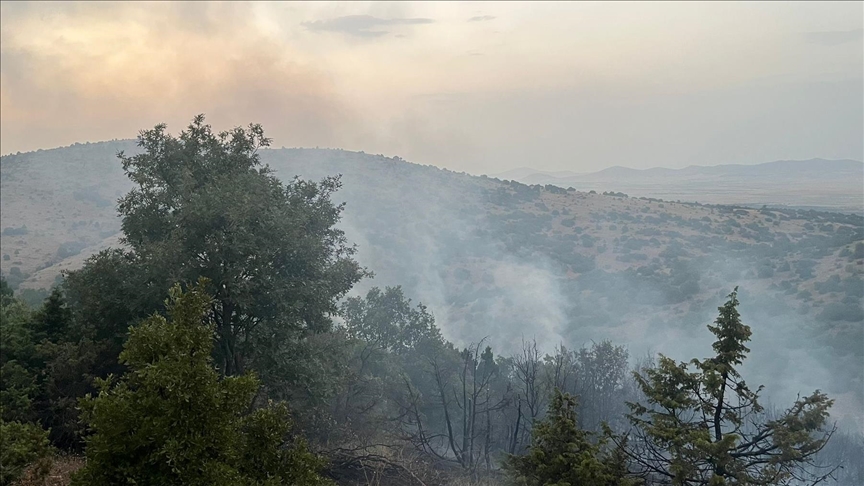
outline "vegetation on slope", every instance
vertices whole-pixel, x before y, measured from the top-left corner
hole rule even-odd
[[[201,438],[200,427],[182,425],[212,418],[186,412],[220,387],[253,372],[263,379],[257,400],[247,393],[222,430],[235,431],[247,412],[267,414],[267,399],[285,401],[309,447],[331,460],[322,474],[343,484],[445,484],[459,478],[471,481],[499,478],[505,457],[528,455],[555,391],[579,396],[578,429],[614,437],[627,429],[625,403],[668,403],[650,380],[630,380],[627,348],[604,340],[579,349],[579,337],[635,313],[666,317],[689,305],[691,323],[728,281],[745,275],[723,269],[763,248],[788,255],[788,249],[753,243],[736,227],[724,238],[669,233],[694,222],[684,218],[621,210],[626,206],[723,215],[726,220],[771,218],[786,229],[806,222],[761,212],[683,205],[505,183],[378,159],[392,184],[381,188],[367,182],[381,176],[358,167],[344,177],[362,182],[337,193],[350,200],[345,210],[332,202],[336,180],[279,182],[276,163],[270,169],[258,162],[276,153],[257,150],[267,142],[258,126],[214,135],[199,117],[178,138],[166,134],[161,126],[141,134],[141,152],[122,161],[135,186],[120,204],[124,246],[96,254],[67,276],[36,312],[8,295],[3,302],[3,334],[17,337],[5,342],[2,354],[4,421],[37,423],[56,446],[93,457],[79,477],[145,474],[147,456],[159,463],[176,440]],[[189,471],[211,460],[254,481],[307,472],[318,461],[302,452],[297,468],[280,472],[246,466],[221,442],[151,481]],[[823,447],[814,434],[823,429],[826,417],[820,411],[800,429],[790,422],[771,424],[782,449],[808,448],[777,459],[802,475],[813,472],[796,466]],[[835,215],[830,223],[835,238],[795,241],[815,258],[852,258],[823,248],[850,247],[860,238],[860,221]],[[207,325],[195,327],[190,316],[170,322],[152,315],[170,310],[165,301],[176,282],[191,287],[202,276],[208,282],[184,295],[199,296]],[[138,424],[158,411],[154,395],[177,405],[177,429],[164,427],[144,439],[128,458],[112,436],[136,436]],[[656,244],[680,251],[633,267],[616,257],[628,253],[629,232],[655,229]],[[615,455],[613,480],[641,478],[663,485],[662,464],[646,474],[637,448],[623,448]],[[554,350],[530,339],[507,342],[515,326],[541,328],[547,311],[554,311],[562,343]],[[341,301],[364,274],[355,257],[370,265],[385,282],[402,276],[406,287],[379,287]],[[273,445],[291,442],[282,418],[268,421],[259,458],[276,457]],[[80,428],[78,398],[97,392],[93,379],[123,375],[117,387],[104,387],[101,396],[80,403],[93,430]],[[425,294],[451,309],[436,325],[430,306],[412,304],[406,295]],[[514,275],[533,285],[532,304],[507,288]],[[602,217],[610,210],[628,223],[626,240]],[[716,449],[699,443],[691,457],[714,465]],[[184,348],[185,336],[200,336],[212,324],[212,342]],[[307,178],[306,170],[332,171],[313,157],[293,168]],[[350,213],[352,198],[363,198],[381,213]],[[730,258],[721,265],[698,259],[706,247]],[[705,390],[714,390],[718,368],[702,367]],[[165,388],[187,365],[192,366],[184,386]],[[353,253],[352,235],[358,236],[373,251]],[[575,445],[604,464],[606,451]],[[201,387],[194,400],[184,401],[185,386]],[[409,197],[404,190],[406,181],[421,182]],[[563,404],[552,412],[575,422]],[[456,343],[446,340],[460,327],[466,330]],[[732,337],[740,344],[749,339],[749,329]],[[658,367],[640,366],[662,376],[665,360]],[[602,263],[612,253],[621,268]],[[490,320],[497,324],[498,336],[487,332]],[[590,223],[597,237],[584,238]],[[124,404],[122,413],[112,413],[113,404]],[[693,424],[666,424],[683,431]],[[830,403],[817,393],[815,405]],[[734,318],[730,329],[745,329]],[[131,359],[139,350],[150,358]],[[337,228],[344,213],[345,233]],[[846,442],[843,454],[857,449]]]

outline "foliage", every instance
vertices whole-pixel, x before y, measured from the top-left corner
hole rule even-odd
[[[47,299],[43,302],[42,306],[34,315],[31,327],[34,334],[34,339],[38,341],[46,340],[53,343],[60,341],[67,341],[71,339],[68,335],[69,327],[72,322],[72,313],[60,289],[55,287],[51,292]]]
[[[325,443],[342,441],[354,444],[370,444],[385,436],[399,436],[402,432],[393,429],[392,416],[399,416],[398,404],[404,398],[405,382],[415,383],[424,377],[417,367],[422,367],[428,357],[435,355],[445,348],[445,343],[431,313],[421,304],[413,307],[399,287],[388,287],[383,290],[373,286],[364,297],[352,297],[343,302],[340,312],[344,325],[333,332],[311,336],[300,345],[290,349],[296,363],[290,374],[282,376],[282,380],[292,384],[292,407],[302,419],[302,426],[310,438]]]
[[[322,463],[298,439],[291,448],[282,447],[290,426],[285,405],[272,405],[249,412],[259,386],[255,375],[248,374],[220,379],[212,361],[214,326],[207,313],[212,299],[205,293],[206,281],[202,280],[196,287],[184,293],[175,285],[166,304],[170,320],[155,314],[132,329],[120,359],[130,370],[116,381],[113,377],[99,381],[100,393],[95,397],[89,395],[81,401],[84,417],[93,433],[87,440],[87,465],[74,476],[73,484],[199,484],[203,485],[270,484],[323,484],[316,472]]]
[[[0,342],[0,400],[3,420],[28,422],[37,421],[49,431],[52,443],[63,448],[74,448],[80,443],[76,399],[92,389],[92,371],[97,360],[97,348],[90,340],[71,337],[72,315],[64,296],[55,288],[41,307],[32,312],[21,300],[6,296],[0,308],[0,328],[3,338]]]
[[[0,278],[0,305],[4,305],[8,300],[12,299],[14,295],[14,291],[10,287],[5,278]]]
[[[405,299],[401,287],[387,287],[383,292],[376,286],[368,291],[365,299],[354,297],[347,299],[341,308],[341,313],[350,337],[362,340],[398,354],[404,354],[424,342],[428,341],[439,344],[443,342],[440,333],[434,323],[434,319],[425,306],[420,304],[415,308],[410,308],[410,300]]]
[[[132,247],[141,264],[169,281],[193,281],[199,277],[208,278],[214,299],[211,309],[219,336],[218,365],[225,374],[243,373],[254,353],[269,350],[291,338],[296,331],[330,329],[329,315],[336,312],[335,301],[365,274],[351,257],[354,248],[347,246],[343,232],[334,228],[343,207],[331,204],[330,195],[339,188],[339,178],[328,178],[317,184],[296,179],[284,186],[259,159],[257,150],[270,144],[259,124],[215,134],[200,115],[177,139],[166,133],[164,124],[143,132],[138,139],[143,152],[132,157],[120,156],[125,172],[136,185],[119,203],[125,242]]]
[[[771,418],[757,400],[762,387],[752,391],[737,371],[749,352],[745,343],[750,340],[751,328],[740,321],[736,288],[723,306],[719,307],[719,317],[708,328],[717,338],[713,345],[715,356],[704,360],[694,359],[689,363],[678,363],[661,355],[657,366],[634,374],[647,404],[632,403],[629,418],[637,430],[631,456],[645,474],[658,484],[719,486],[729,484],[741,485],[790,484],[805,478],[818,481],[831,476],[833,468],[814,472],[812,459],[825,445],[834,431],[823,429],[833,400],[817,390],[811,395],[800,399],[778,417]]]
[[[342,232],[334,227],[343,208],[331,202],[330,195],[341,186],[336,176],[316,183],[296,179],[284,185],[259,160],[257,150],[270,144],[259,124],[215,134],[200,115],[177,138],[166,133],[164,124],[142,132],[137,143],[142,151],[132,157],[119,153],[124,170],[135,186],[119,203],[123,234],[130,251],[108,250],[91,259],[83,270],[69,274],[66,282],[73,305],[97,335],[93,339],[122,343],[126,326],[158,309],[166,287],[177,281],[193,282],[201,276],[210,279],[211,309],[218,335],[217,364],[224,375],[240,374],[260,355],[274,351],[303,332],[327,330],[338,299],[365,273],[351,257],[355,249],[348,245]]]
[[[10,485],[22,476],[29,465],[32,474],[37,478],[46,476],[52,462],[53,450],[49,442],[47,432],[37,425],[11,421],[0,420],[0,474],[0,486]]]
[[[575,486],[579,485],[608,486],[628,485],[635,484],[633,480],[626,478],[627,471],[625,459],[620,453],[607,451],[608,436],[593,440],[592,434],[579,428],[576,416],[576,398],[556,389],[545,418],[535,425],[531,444],[526,454],[521,456],[510,456],[505,464],[514,485],[529,486]]]
[[[529,453],[543,425],[554,420],[547,412],[555,389],[579,397],[572,420],[599,460],[623,465],[622,451],[640,456],[632,461],[648,479],[669,483],[667,458],[713,465],[725,457],[711,425],[702,431],[686,414],[710,410],[724,366],[737,367],[748,351],[740,347],[737,358],[691,362],[678,374],[679,364],[661,359],[657,368],[642,370],[646,384],[664,373],[689,385],[704,378],[692,407],[675,403],[678,414],[652,431],[678,439],[665,443],[638,427],[628,449],[606,447],[615,436],[601,433],[606,423],[619,432],[628,426],[625,401],[645,403],[640,420],[650,421],[667,410],[639,392],[628,370],[628,349],[601,339],[623,330],[622,323],[650,315],[646,337],[662,328],[691,339],[690,318],[713,306],[729,280],[770,278],[751,305],[774,317],[766,326],[783,325],[779,351],[812,334],[827,341],[838,372],[826,386],[839,393],[860,385],[862,283],[859,274],[864,219],[858,216],[815,212],[683,205],[642,198],[594,197],[577,191],[476,178],[386,158],[321,150],[262,150],[268,143],[258,125],[215,135],[199,116],[178,138],[166,134],[163,125],[141,133],[137,150],[127,141],[61,152],[77,170],[98,159],[100,188],[91,183],[71,194],[102,218],[102,226],[68,215],[62,227],[78,230],[40,247],[41,231],[3,240],[10,246],[4,268],[15,286],[36,270],[35,247],[50,254],[62,242],[97,241],[116,232],[108,200],[132,188],[120,202],[126,247],[98,253],[54,291],[19,289],[16,300],[5,282],[0,283],[3,340],[0,344],[0,396],[4,419],[39,423],[54,444],[67,450],[82,447],[77,398],[95,392],[94,378],[124,375],[104,386],[106,396],[131,407],[145,375],[117,359],[132,328],[155,312],[164,314],[167,287],[209,276],[207,319],[215,331],[213,388],[242,382],[251,369],[264,385],[231,429],[238,439],[228,449],[210,448],[202,465],[221,464],[244,477],[290,465],[272,444],[287,435],[287,409],[279,403],[262,408],[264,397],[286,399],[296,423],[291,435],[302,435],[329,455],[371,474],[370,460],[396,467],[421,463],[474,483],[497,476],[502,456]],[[332,202],[336,190],[353,208],[344,226],[356,231],[385,282],[401,281],[406,287],[374,288],[363,296],[339,301],[364,272],[353,260],[353,249],[336,228],[343,207]],[[733,387],[743,379],[730,375],[723,406],[721,435],[739,445],[773,420],[791,428],[793,422],[753,404],[738,432],[733,411],[741,402]],[[405,298],[432,290],[459,338],[490,336],[461,348],[443,339],[430,310]],[[548,355],[534,341],[518,346],[519,334],[551,319],[564,342]],[[854,446],[820,449],[818,459],[857,458]],[[139,448],[143,455],[168,451],[173,443],[161,421],[158,450]],[[102,435],[124,430],[139,439],[137,425],[108,421]],[[123,443],[105,454],[104,464],[124,464],[111,455],[128,453]],[[277,173],[325,179],[319,183],[275,179]],[[796,317],[784,296],[810,300]],[[733,340],[747,341],[744,327],[724,324]],[[801,445],[801,425],[780,440]],[[516,355],[503,355],[490,345],[516,344]],[[35,154],[10,161],[19,167],[36,165]],[[137,410],[156,416],[157,406],[144,399]],[[109,168],[107,152],[130,151]],[[126,185],[104,183],[111,167]],[[345,325],[330,329],[337,308]],[[345,173],[346,188],[328,174]],[[599,342],[577,350],[568,346],[591,340]],[[74,245],[63,245],[61,257],[78,250]],[[696,391],[678,386],[682,396],[692,398]],[[163,391],[152,380],[142,389]],[[114,419],[125,418],[105,405]]]
[[[30,325],[31,313],[27,306],[10,295],[4,292],[0,296],[0,368],[0,417],[7,421],[28,421],[32,419],[32,401],[37,392],[37,373],[34,369],[38,363],[34,338]]]

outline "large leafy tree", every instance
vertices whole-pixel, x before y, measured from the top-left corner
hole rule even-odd
[[[369,290],[365,298],[355,297],[348,298],[341,308],[341,314],[344,320],[349,336],[386,350],[402,355],[412,351],[417,347],[427,343],[441,345],[443,340],[431,314],[423,304],[418,304],[416,308],[412,308],[410,299],[406,299],[401,288],[402,287],[386,287],[383,291],[375,286]]]
[[[172,288],[167,306],[170,320],[156,314],[133,328],[119,358],[129,369],[119,380],[100,380],[100,393],[82,400],[83,416],[93,433],[87,440],[87,465],[72,478],[75,485],[106,484],[269,485],[284,484],[309,485],[326,483],[316,474],[322,464],[299,440],[286,447],[290,426],[286,407],[272,404],[254,410],[254,400],[259,387],[258,379],[253,374],[221,378],[214,368],[211,354],[215,327],[210,312],[211,302],[203,282],[184,294],[178,285]]]
[[[136,186],[118,203],[127,251],[105,252],[67,279],[71,302],[89,312],[81,313],[83,321],[96,319],[97,337],[121,342],[127,325],[157,309],[166,289],[175,282],[193,282],[203,276],[210,282],[207,290],[214,298],[210,309],[218,334],[217,364],[222,374],[240,374],[251,365],[260,370],[265,364],[257,359],[268,355],[267,366],[275,366],[284,344],[299,339],[302,332],[328,330],[338,301],[365,273],[352,258],[354,250],[335,226],[344,207],[333,203],[330,196],[341,186],[337,176],[315,183],[296,179],[284,184],[259,160],[258,149],[270,145],[259,124],[215,134],[200,115],[177,138],[167,133],[164,124],[139,134],[140,154],[129,156],[119,154],[125,171]],[[105,289],[98,300],[93,298],[95,289]]]
[[[812,460],[832,435],[834,429],[824,429],[832,401],[819,391],[798,400],[778,416],[772,416],[759,403],[760,387],[754,390],[747,385],[737,370],[750,350],[745,346],[751,335],[751,328],[741,322],[736,288],[723,306],[719,307],[719,317],[707,328],[718,338],[713,344],[714,356],[704,360],[694,359],[689,363],[680,363],[661,355],[656,366],[634,374],[645,398],[646,404],[629,404],[633,412],[628,416],[636,429],[631,455],[645,474],[658,484],[685,485],[783,485],[806,479],[810,485],[830,476],[833,471],[820,469]]]

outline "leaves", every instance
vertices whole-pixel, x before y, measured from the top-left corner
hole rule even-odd
[[[216,134],[200,114],[177,138],[168,134],[162,124],[139,135],[140,154],[130,157],[120,154],[125,172],[136,185],[119,203],[125,242],[133,249],[129,255],[148,280],[167,287],[175,282],[195,282],[200,276],[209,279],[208,290],[214,299],[210,306],[220,343],[215,350],[221,372],[230,375],[261,364],[261,356],[309,331],[319,332],[331,329],[330,317],[337,312],[336,302],[366,273],[352,258],[354,248],[349,246],[342,231],[335,228],[344,206],[332,204],[331,195],[341,186],[338,177],[327,178],[317,183],[298,179],[283,185],[259,159],[257,150],[270,144],[259,124]],[[280,365],[270,359],[270,366]]]
[[[81,401],[83,417],[93,433],[87,440],[87,465],[74,476],[73,485],[118,484],[133,481],[137,484],[196,484],[205,485],[264,484],[268,481],[280,481],[285,484],[324,484],[317,474],[322,464],[300,441],[290,448],[282,447],[291,427],[286,406],[278,404],[250,411],[259,388],[257,377],[247,374],[221,379],[214,368],[211,353],[214,337],[214,327],[208,313],[211,299],[204,290],[208,283],[204,279],[184,294],[178,285],[172,288],[166,306],[170,320],[155,314],[130,330],[130,336],[119,358],[129,369],[120,379],[98,380],[98,396],[88,396]]]

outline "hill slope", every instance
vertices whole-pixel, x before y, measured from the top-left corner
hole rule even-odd
[[[342,226],[359,249],[358,260],[377,275],[357,287],[360,292],[372,285],[403,285],[408,295],[429,305],[448,338],[464,343],[490,337],[497,349],[506,352],[518,348],[523,338],[535,338],[546,350],[560,342],[571,346],[606,338],[629,345],[634,356],[652,349],[681,359],[703,354],[710,346],[703,328],[716,314],[716,307],[735,284],[741,286],[742,313],[754,329],[752,373],[785,399],[796,392],[822,388],[840,397],[839,410],[861,417],[864,326],[862,270],[864,266],[864,223],[860,216],[788,209],[762,210],[675,203],[520,184],[462,174],[378,156],[335,150],[284,149],[262,151],[262,158],[281,178],[301,177],[314,179],[341,173],[344,186],[336,198],[347,203]],[[0,164],[3,273],[23,288],[50,287],[61,269],[73,269],[99,248],[116,243],[119,226],[113,202],[130,187],[114,155],[118,150],[135,151],[132,141],[87,144],[4,157]]]

